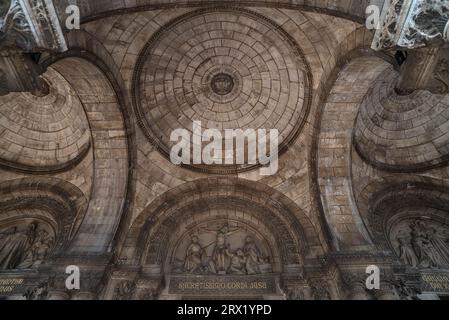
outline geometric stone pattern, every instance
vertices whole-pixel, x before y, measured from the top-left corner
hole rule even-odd
[[[279,129],[279,141],[281,150],[297,136],[302,127],[307,116],[309,99],[307,66],[301,59],[301,52],[290,43],[287,35],[277,30],[262,17],[242,10],[237,11],[197,12],[178,19],[162,31],[156,34],[143,51],[138,62],[135,87],[137,112],[141,119],[144,131],[150,139],[167,156],[175,142],[170,142],[170,134],[177,129],[186,129],[191,133],[194,121],[201,121],[203,129],[217,129],[221,131],[228,129]],[[227,79],[229,88],[222,92],[216,90],[216,79]]]
[[[103,252],[109,245],[119,222],[121,212],[126,194],[128,174],[128,149],[123,118],[115,91],[103,72],[91,63],[79,58],[68,58],[57,62],[52,66],[65,77],[76,91],[82,102],[91,128],[94,154],[94,184],[85,218],[72,244],[71,250],[75,252]]]
[[[384,73],[388,65],[377,57],[361,57],[353,60],[342,69],[329,95],[324,107],[319,137],[318,162],[318,176],[325,215],[332,227],[332,232],[340,248],[345,248],[353,246],[366,244],[366,241],[360,232],[360,222],[353,213],[355,209],[352,203],[350,195],[350,169],[351,133],[357,113],[359,107],[374,80]]]
[[[375,82],[371,90],[361,105],[355,129],[355,146],[361,157],[376,167],[397,172],[423,170],[438,166],[445,165],[449,159],[449,147],[447,143],[449,136],[449,95],[438,95],[422,90],[416,91],[409,95],[399,95],[395,92],[394,87],[398,76],[396,72],[390,68],[383,73]]]
[[[449,170],[443,163],[423,174],[410,167],[402,166],[399,173],[386,172],[360,159],[353,146],[355,121],[360,108],[373,109],[387,124],[386,111],[378,108],[394,105],[401,122],[409,114],[426,128],[428,141],[433,142],[434,126],[448,122],[439,117],[448,108],[445,96],[419,92],[405,97],[383,88],[391,88],[396,75],[380,57],[395,65],[389,54],[377,54],[367,49],[373,35],[360,24],[320,13],[301,12],[316,9],[362,21],[367,1],[320,1],[310,4],[303,1],[263,2],[246,1],[254,9],[210,7],[195,11],[185,1],[152,3],[142,0],[137,4],[150,7],[132,8],[138,2],[116,1],[107,8],[101,0],[95,3],[79,1],[84,20],[93,22],[66,34],[70,50],[64,54],[43,54],[42,65],[58,72],[67,82],[64,87],[72,91],[80,111],[73,121],[85,116],[92,145],[83,161],[69,163],[64,172],[31,170],[16,173],[6,167],[0,174],[0,279],[10,276],[24,278],[27,291],[14,293],[7,299],[152,299],[205,297],[285,299],[409,299],[417,297],[420,271],[435,272],[431,267],[440,266],[437,272],[448,273],[446,235],[449,222],[449,194],[441,186],[449,185]],[[163,153],[169,149],[167,138],[173,128],[191,129],[192,120],[202,120],[204,128],[279,128],[285,149],[278,174],[262,179],[252,167],[244,170],[193,168],[189,170],[172,164]],[[190,290],[185,283],[210,282],[220,285],[252,282],[265,284],[264,290]],[[17,235],[23,236],[28,228],[31,248],[40,248],[31,255],[3,246],[17,225]],[[67,265],[81,266],[81,290],[67,291],[65,287]],[[381,267],[381,291],[368,291],[365,285],[367,265]],[[421,239],[431,255],[422,254],[412,242]],[[119,8],[134,10],[155,9],[159,10],[112,15]],[[50,94],[35,100],[49,99],[55,91],[66,97],[54,84],[50,84]],[[17,261],[5,264],[5,254],[13,253]],[[367,151],[370,156],[380,149],[377,145]],[[57,5],[59,11],[67,3],[61,1]],[[182,4],[180,9],[161,9]],[[245,114],[240,111],[247,106],[252,108]],[[252,115],[261,104],[260,114]],[[207,2],[189,3],[194,7]],[[248,114],[254,118],[245,123]]]
[[[127,1],[115,1],[112,7],[109,0],[97,0],[95,4],[88,0],[78,0],[76,4],[80,7],[82,16],[88,21],[106,17],[111,15],[111,11],[116,10],[127,11],[131,12],[136,11],[136,7],[141,10],[171,9],[178,7],[198,7],[224,5],[225,6],[243,6],[256,7],[260,6],[286,8],[291,8],[297,10],[320,12],[331,15],[340,16],[352,19],[361,23],[365,20],[366,12],[365,14],[366,7],[370,4],[374,4],[382,8],[383,4],[385,0],[360,0],[356,1],[348,0],[341,0],[337,1],[333,0],[308,1],[304,0],[285,0],[281,1],[275,0],[247,0],[243,1],[223,0],[218,4],[213,0],[173,0],[171,1],[163,0],[155,2],[151,0]],[[59,12],[64,12],[68,4],[72,4],[70,0],[55,1],[55,5]]]
[[[49,94],[41,98],[28,93],[12,93],[2,98],[0,102],[0,163],[18,170],[48,171],[60,170],[82,159],[90,147],[90,132],[88,122],[81,103],[76,93],[67,81],[59,74],[50,68],[44,76],[51,89]]]

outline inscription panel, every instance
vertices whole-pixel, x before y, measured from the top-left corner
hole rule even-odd
[[[169,290],[169,294],[195,295],[216,295],[220,296],[231,295],[253,295],[274,294],[276,293],[276,278],[273,276],[221,276],[171,276],[170,281]]]
[[[425,292],[448,293],[449,293],[449,272],[423,272],[421,277],[422,281],[422,291]]]

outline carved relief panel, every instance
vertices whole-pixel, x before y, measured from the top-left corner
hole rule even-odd
[[[449,226],[436,221],[415,219],[408,219],[400,222],[393,227],[390,233],[390,242],[396,253],[403,263],[415,268],[430,269],[449,269]]]
[[[53,247],[55,238],[53,230],[45,223],[37,221],[17,221],[9,224],[0,225],[0,271],[13,270],[19,270],[35,268],[41,264],[49,254]]]
[[[266,242],[262,237],[242,223],[226,221],[213,221],[194,226],[179,241],[174,252],[171,263],[171,273],[186,274],[213,275],[248,275],[265,274],[273,272],[270,254],[268,246]]]

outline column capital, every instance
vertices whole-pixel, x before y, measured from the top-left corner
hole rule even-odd
[[[374,50],[395,49],[414,49],[424,47],[436,43],[449,42],[449,4],[447,1],[425,0],[411,0],[407,1],[401,0],[385,0],[381,16],[380,27],[377,31],[374,38],[372,47]]]
[[[9,47],[19,48],[24,51],[29,52],[46,50],[51,51],[62,52],[67,50],[67,46],[61,26],[52,0],[5,0],[0,6],[0,48]]]

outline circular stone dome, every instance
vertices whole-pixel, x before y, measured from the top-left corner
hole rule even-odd
[[[76,93],[67,81],[57,72],[51,68],[42,76],[49,86],[50,91],[48,95],[41,97],[35,96],[29,93],[12,93],[0,98],[0,164],[20,171],[45,172],[50,172],[62,170],[82,160],[90,148],[90,131],[87,119],[82,105]]]
[[[184,15],[165,26],[149,41],[139,57],[133,83],[134,103],[139,123],[147,137],[168,158],[171,149],[176,142],[170,142],[171,133],[177,129],[185,129],[192,133],[193,121],[200,121],[203,129],[217,129],[223,132],[227,129],[277,129],[279,133],[279,147],[281,152],[294,141],[304,126],[310,107],[311,87],[311,74],[300,49],[287,33],[267,19],[255,13],[241,9],[205,9]],[[253,169],[255,165],[187,165],[187,167],[204,172],[225,174]]]
[[[397,94],[394,89],[398,78],[397,72],[390,68],[377,79],[372,89],[365,98],[361,106],[355,127],[354,136],[355,147],[361,157],[376,167],[386,170],[398,172],[427,170],[448,164],[449,158],[449,95],[438,95],[422,90],[416,91],[409,95],[403,96]]]

